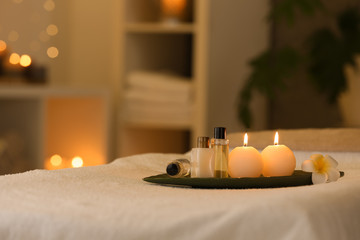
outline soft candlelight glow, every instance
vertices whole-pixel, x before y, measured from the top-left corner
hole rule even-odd
[[[247,177],[258,177],[261,175],[263,164],[261,155],[254,147],[248,146],[248,136],[245,132],[244,139],[244,147],[237,147],[230,152],[229,159],[228,167],[229,175],[234,178]]]
[[[47,54],[49,58],[54,58],[58,57],[59,52],[57,48],[55,47],[49,47],[47,50]]]
[[[46,29],[46,33],[50,36],[54,36],[57,35],[58,31],[58,27],[54,24],[50,24]]]
[[[81,157],[77,156],[73,158],[71,163],[73,168],[78,168],[83,166],[83,161]]]
[[[16,53],[12,53],[9,58],[9,62],[14,65],[19,64],[20,60],[20,56]]]
[[[67,167],[67,163],[66,159],[61,156],[58,154],[53,154],[53,155],[45,160],[45,161],[44,165],[45,169],[50,170],[62,169]]]
[[[53,165],[55,167],[57,167],[61,165],[62,163],[62,157],[60,155],[56,154],[54,155],[50,158],[50,162],[52,166]]]
[[[22,67],[26,67],[30,66],[32,61],[30,56],[25,54],[21,56],[20,60],[20,64]]]
[[[52,0],[48,0],[44,2],[43,6],[46,11],[50,12],[54,10],[55,8],[55,2]]]
[[[5,50],[6,50],[7,46],[6,42],[2,40],[0,40],[0,52],[1,52]]]
[[[288,176],[292,175],[295,169],[296,164],[296,160],[294,154],[291,149],[284,145],[279,145],[279,135],[277,131],[274,140],[274,145],[270,145],[265,148],[261,153],[263,161],[263,167],[262,174],[267,177],[274,176]]]
[[[164,20],[167,22],[174,23],[179,22],[184,12],[184,11],[186,4],[186,0],[162,0],[162,11],[164,16]]]

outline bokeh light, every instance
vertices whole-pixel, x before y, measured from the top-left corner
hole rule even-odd
[[[55,47],[49,47],[47,50],[47,54],[49,58],[56,58],[58,56],[59,52],[57,48]]]
[[[52,0],[47,0],[43,5],[44,9],[49,12],[53,11],[55,8],[55,2]]]
[[[58,32],[58,27],[56,25],[52,24],[51,24],[47,27],[46,31],[49,36],[55,36]]]
[[[20,64],[22,67],[26,67],[30,66],[32,61],[30,56],[25,54],[21,56],[20,60]]]
[[[61,165],[62,163],[62,157],[60,155],[56,154],[54,155],[50,158],[50,162],[53,166],[57,167]]]
[[[83,161],[81,157],[77,156],[73,158],[71,163],[74,168],[82,167],[83,165]]]
[[[7,46],[6,42],[2,40],[0,40],[0,52],[1,52],[5,50],[6,50]]]
[[[19,64],[20,62],[20,58],[19,54],[15,53],[12,53],[9,58],[9,62],[14,65]]]

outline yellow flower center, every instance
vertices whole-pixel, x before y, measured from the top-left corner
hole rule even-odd
[[[330,167],[331,167],[328,161],[322,156],[320,157],[315,160],[313,160],[313,162],[314,168],[317,173],[323,173],[321,174],[327,173]]]

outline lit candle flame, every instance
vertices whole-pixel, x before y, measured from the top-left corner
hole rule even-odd
[[[278,132],[276,132],[274,140],[274,145],[278,145],[279,141],[279,136]]]
[[[248,137],[247,133],[245,133],[244,138],[244,146],[247,146],[248,144]]]
[[[73,158],[71,163],[72,165],[72,167],[77,168],[82,167],[83,165],[83,161],[81,157],[77,156]]]

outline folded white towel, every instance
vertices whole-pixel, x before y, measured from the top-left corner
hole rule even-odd
[[[125,102],[123,110],[123,117],[126,121],[135,122],[151,122],[186,125],[190,125],[192,118],[192,108],[191,104],[179,103],[155,103],[151,101],[147,102],[140,102],[129,101]]]
[[[124,100],[127,102],[153,102],[154,104],[159,103],[170,103],[181,104],[190,103],[191,101],[191,96],[190,91],[184,92],[165,91],[161,90],[147,89],[143,89],[136,87],[132,87],[134,88],[130,88],[125,92],[124,96]]]
[[[133,71],[129,73],[127,77],[128,88],[124,95],[122,118],[130,122],[135,122],[154,123],[163,125],[166,124],[174,124],[184,126],[190,126],[192,119],[192,100],[191,102],[192,84],[191,79],[164,72]]]
[[[141,71],[133,71],[128,74],[127,78],[127,82],[130,87],[142,88],[143,89],[162,90],[170,92],[180,92],[187,93],[191,92],[192,86],[192,82],[190,78],[188,78],[164,72],[158,73],[159,72]]]

